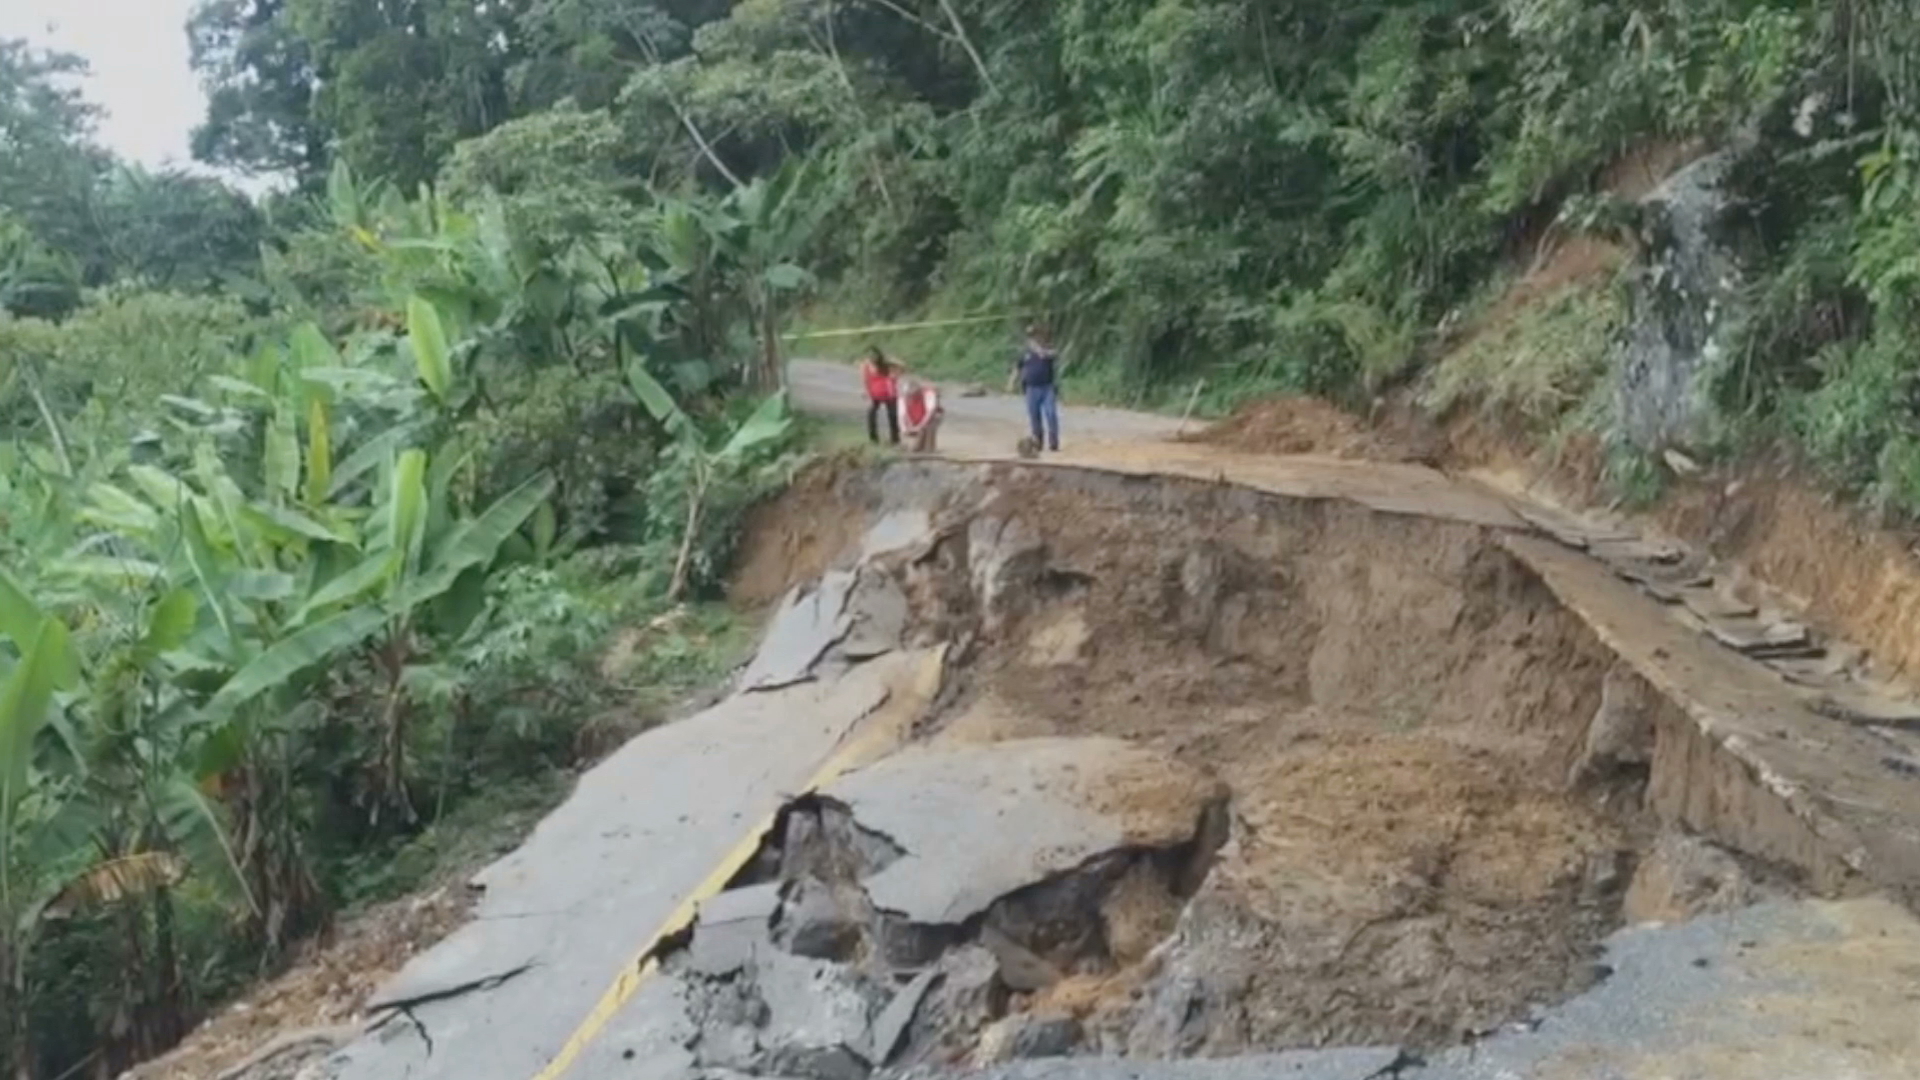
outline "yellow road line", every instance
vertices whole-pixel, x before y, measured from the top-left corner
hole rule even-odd
[[[700,904],[718,894],[752,858],[777,821],[778,812],[769,815],[728,852],[719,865],[680,904],[627,965],[550,1062],[536,1075],[533,1080],[559,1080],[619,1011],[658,970],[657,953],[662,942],[685,931],[692,924]],[[832,752],[804,788],[802,794],[815,792],[854,765],[883,738],[894,733],[891,725],[883,721],[884,706],[860,721],[861,729]]]

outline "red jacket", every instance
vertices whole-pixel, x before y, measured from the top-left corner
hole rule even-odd
[[[870,401],[880,402],[894,400],[897,395],[897,380],[893,374],[880,372],[870,361],[862,364],[862,373],[867,395]]]

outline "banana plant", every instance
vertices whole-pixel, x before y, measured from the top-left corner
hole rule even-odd
[[[779,322],[786,299],[813,284],[813,276],[799,261],[833,204],[820,190],[820,174],[805,164],[789,164],[769,178],[758,178],[734,189],[711,217],[721,249],[730,260],[760,344],[757,381],[768,393],[785,387],[785,371],[780,349]]]
[[[64,624],[23,603],[23,596],[0,596],[0,619],[5,619],[4,631],[19,651],[17,658],[0,659],[0,792],[0,1047],[10,1050],[15,1061],[23,1061],[31,1051],[28,1027],[27,962],[32,941],[34,897],[51,870],[42,860],[32,858],[41,825],[49,818],[32,761],[37,740],[49,721],[56,692],[70,682],[73,663],[70,634]]]
[[[176,590],[144,611],[137,634],[110,641],[95,656],[84,658],[65,620],[44,610],[15,577],[0,569],[0,640],[11,641],[17,654],[0,683],[0,959],[0,1012],[16,1024],[10,1038],[17,1060],[28,1050],[26,966],[33,946],[47,925],[86,911],[122,911],[134,941],[145,935],[144,910],[153,910],[155,945],[134,950],[153,966],[127,971],[127,991],[167,1007],[153,1019],[172,1029],[183,1019],[178,958],[172,937],[158,929],[173,925],[170,889],[192,871],[224,883],[240,883],[239,867],[219,816],[197,789],[185,759],[183,733],[166,715],[180,698],[166,686],[157,658],[186,639],[195,618],[192,596]],[[45,727],[65,722],[57,745],[38,738]]]
[[[791,431],[792,418],[785,392],[768,395],[745,421],[716,440],[705,431],[693,416],[684,411],[662,384],[649,373],[641,362],[633,361],[627,368],[628,383],[644,408],[655,418],[672,440],[671,460],[684,475],[686,505],[667,595],[668,600],[676,603],[684,599],[690,584],[694,556],[710,497],[718,484],[742,467],[754,453],[780,441]]]

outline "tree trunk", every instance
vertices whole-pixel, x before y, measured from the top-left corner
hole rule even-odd
[[[33,1080],[35,1067],[28,1013],[28,997],[24,988],[25,959],[18,941],[12,936],[11,927],[0,931],[0,1064],[10,1064],[11,1080]]]
[[[155,1052],[163,1052],[175,1046],[186,1034],[188,1017],[194,1005],[187,1000],[187,988],[181,979],[174,908],[170,889],[160,888],[154,894],[156,1005],[160,1012],[157,1033],[160,1043]]]
[[[701,518],[703,503],[708,483],[704,468],[696,464],[696,475],[693,486],[689,494],[689,505],[682,538],[671,579],[667,597],[670,602],[677,603],[683,599],[689,584],[691,559]]]
[[[960,43],[972,62],[983,83],[991,94],[998,95],[998,88],[982,56],[975,46],[964,23],[950,0],[939,0],[940,6],[947,17],[953,30],[954,36]]]
[[[761,386],[768,393],[776,392],[784,388],[784,369],[780,356],[777,317],[772,299],[768,296],[760,305],[760,333],[762,345],[761,368]]]
[[[388,677],[387,697],[383,710],[381,735],[383,742],[380,768],[383,798],[401,815],[403,824],[411,826],[419,820],[407,791],[405,772],[405,738],[407,718],[407,705],[402,682],[408,657],[404,630],[400,630],[382,653],[381,661]]]
[[[273,763],[264,759],[266,748],[254,742],[246,748],[244,762],[234,775],[232,789],[226,800],[236,823],[233,840],[254,904],[251,932],[272,958],[289,939],[324,921],[325,911],[318,885],[306,863],[297,824],[290,820],[291,812],[283,785],[275,785]]]

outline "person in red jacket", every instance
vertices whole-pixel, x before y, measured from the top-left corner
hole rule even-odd
[[[862,361],[861,371],[869,406],[867,417],[867,425],[870,441],[877,444],[879,440],[878,420],[884,411],[888,426],[891,444],[898,445],[901,437],[898,410],[898,379],[902,369],[877,347],[869,347]]]

